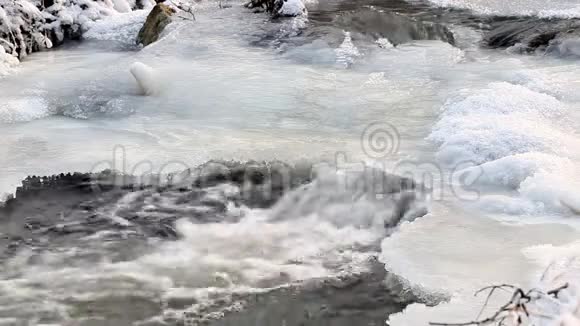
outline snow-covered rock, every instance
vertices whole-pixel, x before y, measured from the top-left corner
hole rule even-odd
[[[111,41],[128,46],[134,46],[135,42],[135,37],[141,28],[148,14],[148,10],[136,10],[131,12],[112,16],[98,21],[87,23],[86,25],[88,29],[83,35],[83,39],[92,40]]]
[[[307,10],[305,4],[301,1],[303,0],[281,0],[281,6],[277,13],[278,15],[283,16],[288,16],[292,17],[296,16],[305,15],[307,14]]]
[[[137,43],[146,46],[158,40],[159,36],[167,25],[171,22],[172,18],[176,11],[171,7],[161,3],[159,3],[152,9],[147,18],[145,23],[139,32],[137,38]]]
[[[62,43],[67,39],[79,39],[92,22],[99,20],[104,17],[113,15],[122,12],[127,12],[137,7],[143,6],[144,0],[0,0],[0,63],[0,75],[17,62],[17,58],[21,59],[30,53]]]
[[[305,4],[305,0],[250,0],[245,6],[249,8],[261,8],[272,14],[274,16],[294,17],[301,16],[307,16],[307,9]]]

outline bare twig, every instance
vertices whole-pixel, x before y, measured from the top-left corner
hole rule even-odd
[[[476,296],[482,292],[488,290],[490,290],[482,307],[475,320],[479,319],[484,311],[488,304],[490,299],[495,291],[496,290],[500,289],[501,290],[507,290],[504,288],[509,288],[513,290],[514,286],[507,284],[503,284],[501,285],[497,285],[485,287],[475,292],[474,296]]]
[[[506,284],[496,285],[485,287],[475,292],[475,296],[481,293],[489,290],[482,308],[474,321],[458,323],[452,323],[430,322],[429,325],[434,326],[477,326],[492,325],[503,326],[508,318],[514,318],[516,325],[524,325],[524,320],[528,320],[531,316],[550,319],[550,317],[545,315],[530,312],[528,305],[542,298],[557,298],[561,291],[566,290],[569,286],[567,282],[566,284],[545,292],[534,288],[526,291],[514,285]],[[509,288],[513,291],[511,298],[508,302],[499,308],[494,314],[489,317],[484,319],[480,319],[483,312],[488,305],[491,298],[497,290],[507,291]]]
[[[180,4],[178,4],[170,0],[169,1],[170,3],[178,9],[182,11],[191,15],[191,19],[190,19],[186,17],[178,16],[180,18],[186,20],[196,21],[196,17],[193,9],[191,6],[187,6],[187,7]]]
[[[569,284],[567,283],[559,287],[549,291],[545,294],[555,297],[553,298],[558,298],[559,293],[563,290],[567,289],[569,286]]]

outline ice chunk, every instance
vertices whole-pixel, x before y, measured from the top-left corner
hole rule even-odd
[[[140,62],[135,62],[130,68],[131,73],[137,82],[141,91],[145,95],[155,95],[158,91],[158,86],[156,82],[155,72],[151,67],[144,64]]]

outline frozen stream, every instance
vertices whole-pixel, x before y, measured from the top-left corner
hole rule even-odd
[[[168,244],[150,241],[128,261],[115,261],[97,236],[86,240],[102,260],[86,265],[74,262],[83,246],[76,243],[70,253],[61,247],[35,261],[27,249],[4,262],[0,274],[0,326],[49,323],[101,325],[95,315],[125,324],[136,320],[117,318],[112,304],[91,312],[80,303],[108,296],[119,298],[138,288],[139,298],[190,298],[200,315],[205,300],[213,302],[212,293],[259,293],[284,284],[365,271],[370,256],[377,255],[387,270],[407,280],[419,292],[453,297],[452,303],[430,308],[417,304],[391,317],[391,325],[423,325],[432,320],[472,321],[479,305],[463,299],[477,288],[493,282],[531,283],[558,251],[548,246],[563,246],[578,239],[580,200],[580,62],[577,57],[526,55],[479,47],[482,32],[462,25],[451,26],[457,46],[434,40],[413,41],[394,47],[383,39],[373,43],[358,30],[321,25],[329,10],[322,1],[309,5],[311,22],[301,18],[271,21],[263,14],[253,14],[238,3],[220,10],[214,2],[201,4],[195,23],[175,22],[160,41],[137,52],[128,38],[145,16],[140,12],[116,16],[98,25],[85,42],[31,55],[13,74],[0,79],[0,193],[13,193],[25,176],[77,171],[88,172],[110,168],[133,174],[183,171],[213,159],[325,163],[338,168],[338,175],[364,162],[377,165],[389,172],[411,172],[417,181],[427,183],[435,190],[428,215],[385,232],[381,225],[385,207],[332,188],[333,183],[295,194],[304,201],[285,199],[272,208],[227,207],[232,223],[195,224],[180,219],[176,227],[180,240]],[[503,9],[501,1],[486,2],[489,10],[522,15],[539,12],[550,9],[577,15],[578,7],[564,0],[555,8],[543,8],[543,2],[521,0]],[[137,61],[153,67],[157,95],[142,96],[128,68]],[[386,148],[369,146],[369,129],[377,126],[391,136]],[[479,176],[466,190],[452,177],[460,166]],[[432,1],[437,5],[481,10],[480,1]],[[117,205],[122,208],[143,198],[122,197]],[[381,253],[355,249],[381,243]],[[157,313],[166,317],[175,311],[163,306]],[[115,209],[106,214],[123,219]],[[432,180],[418,171],[431,172]],[[136,306],[147,310],[150,302]],[[217,189],[226,198],[228,189]]]

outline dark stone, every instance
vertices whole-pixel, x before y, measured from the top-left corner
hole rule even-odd
[[[499,19],[491,24],[490,30],[486,33],[483,41],[486,46],[493,48],[506,48],[518,45],[521,51],[528,53],[538,51],[544,51],[551,45],[572,37],[580,37],[580,19],[543,19],[531,17],[521,17],[519,18]]]
[[[276,12],[275,8],[279,9],[280,8],[282,4],[280,0],[251,0],[243,6],[252,9],[256,9],[255,13],[261,12],[261,10],[256,10],[259,9],[263,9],[267,12],[272,14]]]
[[[167,25],[171,22],[171,18],[176,11],[172,8],[162,3],[158,3],[150,12],[145,23],[141,29],[137,37],[137,44],[142,44],[144,47],[158,40],[159,36]]]

